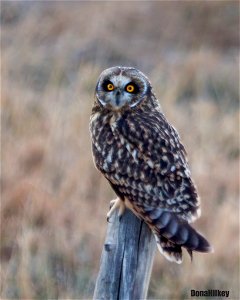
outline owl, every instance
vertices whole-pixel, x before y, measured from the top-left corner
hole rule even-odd
[[[206,239],[189,224],[200,216],[200,201],[196,187],[191,177],[185,149],[175,128],[168,122],[154,93],[150,82],[144,74],[135,68],[118,66],[104,70],[99,77],[96,87],[94,103],[90,119],[90,130],[92,142],[92,149],[95,166],[107,179],[118,198],[112,201],[112,206],[107,215],[108,220],[115,209],[119,208],[119,215],[123,214],[125,206],[130,209],[149,226],[155,237],[159,251],[169,260],[178,263],[182,263],[182,248],[185,248],[192,258],[192,251],[205,252],[211,252],[212,248]]]

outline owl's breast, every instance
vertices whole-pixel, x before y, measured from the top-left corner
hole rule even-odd
[[[92,117],[90,123],[90,128],[92,140],[92,148],[93,156],[95,163],[96,167],[102,172],[106,174],[113,172],[117,175],[118,171],[127,169],[127,165],[128,157],[130,156],[127,150],[123,145],[118,135],[115,134],[115,125],[118,119],[113,115],[102,116],[101,114]]]

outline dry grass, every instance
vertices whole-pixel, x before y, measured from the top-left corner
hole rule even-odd
[[[91,298],[98,269],[100,255],[106,229],[106,214],[109,201],[114,195],[107,183],[93,167],[88,125],[96,80],[102,69],[115,65],[133,65],[145,72],[151,80],[167,117],[179,131],[187,148],[194,178],[197,183],[202,200],[202,218],[195,224],[208,238],[214,246],[216,253],[207,255],[196,254],[192,265],[186,256],[182,266],[171,265],[160,254],[156,255],[149,294],[151,298],[177,299],[190,298],[190,289],[229,289],[231,299],[238,299],[239,260],[238,171],[239,152],[238,135],[239,118],[238,103],[239,94],[238,85],[238,2],[137,2],[112,3],[80,2],[43,3],[37,2],[3,2],[1,14],[2,30],[2,89],[1,93],[2,117],[2,157],[1,180],[2,193],[1,222],[1,297],[5,299],[44,299],[61,298],[82,299]]]

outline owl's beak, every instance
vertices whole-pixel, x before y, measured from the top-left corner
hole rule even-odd
[[[115,88],[114,94],[112,98],[111,104],[113,108],[117,109],[117,110],[121,108],[126,104],[126,100],[121,90],[122,89],[117,88],[116,90]]]
[[[121,92],[118,90],[117,89],[115,96],[115,102],[117,107],[120,106],[120,101],[121,103],[120,99],[121,101],[120,97],[121,99]]]

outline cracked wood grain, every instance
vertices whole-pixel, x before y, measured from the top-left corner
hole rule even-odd
[[[139,219],[130,211],[126,210],[120,221],[116,211],[112,216],[108,225],[107,233],[101,257],[100,268],[95,286],[94,299],[111,299],[115,300],[120,299],[128,300],[141,299],[146,299],[156,247],[156,243],[153,235],[145,223]]]

